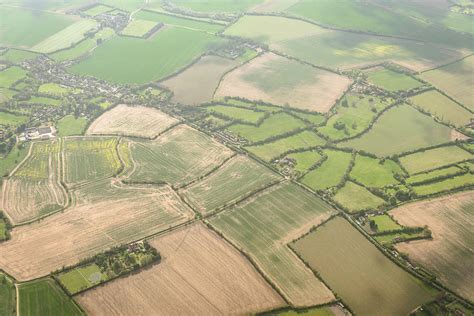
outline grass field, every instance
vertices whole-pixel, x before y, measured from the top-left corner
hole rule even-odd
[[[109,11],[113,10],[113,8],[106,6],[98,4],[82,12],[85,14],[89,16],[95,16]]]
[[[300,180],[302,183],[315,190],[323,190],[338,185],[349,166],[351,159],[351,154],[346,152],[331,150],[324,150],[323,152],[328,158],[318,168],[313,170],[309,172],[302,178]]]
[[[8,237],[8,229],[7,224],[4,218],[0,218],[0,241],[3,241],[7,239]]]
[[[26,122],[28,118],[27,116],[13,114],[8,112],[4,112],[0,111],[0,125],[13,126],[17,126],[21,124]]]
[[[474,116],[474,114],[470,112],[439,92],[433,90],[411,97],[410,99],[414,105],[430,113],[444,122],[458,127],[462,127],[469,123],[470,119]]]
[[[400,162],[410,174],[413,174],[438,168],[470,159],[474,159],[474,155],[466,151],[455,145],[445,146],[415,153],[400,157]]]
[[[310,316],[341,316],[345,315],[344,310],[340,306],[335,304],[336,305],[332,305],[321,307],[312,307],[299,309],[289,308],[281,309],[276,311],[272,311],[262,314],[268,316],[270,315],[275,316],[305,316],[303,315]],[[296,1],[294,0],[286,0],[289,1]],[[282,1],[278,0],[276,1]]]
[[[342,188],[338,190],[336,194],[333,198],[336,202],[352,213],[360,211],[373,210],[377,209],[385,203],[383,199],[375,195],[363,187],[351,181],[347,181]]]
[[[72,48],[64,50],[51,54],[50,53],[50,57],[57,61],[60,61],[73,60],[84,55],[96,47],[96,43],[97,42],[92,39],[87,39],[83,41],[76,45]]]
[[[433,183],[416,186],[413,187],[413,191],[419,196],[424,196],[438,193],[454,189],[468,185],[474,186],[474,174],[468,173],[467,174],[461,175],[451,178],[443,180]]]
[[[26,76],[26,71],[22,68],[15,66],[11,66],[13,67],[8,67],[7,69],[0,71],[0,87],[8,88],[10,87],[16,82],[22,79]]]
[[[351,171],[350,176],[359,182],[369,187],[382,187],[393,184],[398,184],[398,181],[394,177],[395,174],[403,175],[404,173],[397,163],[388,159],[383,161],[365,156],[357,155],[353,169]]]
[[[463,172],[463,169],[460,168],[456,166],[451,166],[453,167],[449,167],[421,173],[419,173],[406,179],[406,183],[413,185],[420,184],[437,178],[451,176]]]
[[[376,231],[378,232],[382,232],[391,231],[402,229],[402,227],[389,216],[387,215],[377,215],[369,217],[369,220],[373,221],[377,227]]]
[[[49,278],[19,284],[19,313],[22,315],[49,315],[53,316],[70,315],[85,315],[82,311],[71,298],[69,298],[55,282]]]
[[[424,72],[420,75],[422,79],[429,82],[455,99],[467,107],[474,111],[474,101],[472,89],[474,82],[472,74],[472,70],[474,66],[474,56],[471,56],[455,63],[444,66],[430,71]]]
[[[221,212],[210,220],[211,225],[223,234],[246,253],[250,255],[260,268],[281,291],[291,303],[297,306],[306,306],[324,303],[333,300],[333,295],[296,256],[285,245],[308,231],[311,227],[318,224],[329,216],[333,211],[326,203],[294,184],[286,183],[263,193],[240,205],[236,206],[229,211]]]
[[[245,149],[254,154],[265,161],[270,162],[279,156],[291,150],[301,149],[314,147],[323,145],[326,141],[320,137],[315,133],[311,131],[301,131],[303,132],[285,138],[279,139],[275,141],[261,145],[255,146],[249,146]]]
[[[388,156],[420,148],[427,147],[447,142],[451,140],[451,129],[435,122],[432,118],[422,114],[408,105],[404,104],[388,110],[377,120],[371,130],[370,130],[359,138],[340,143],[340,146],[353,148],[376,154],[378,156]]]
[[[386,69],[378,69],[367,72],[368,80],[371,83],[379,87],[392,92],[397,91],[408,90],[413,89],[419,87],[423,85],[423,83],[405,74],[393,71],[389,69]]]
[[[138,19],[133,19],[121,32],[122,35],[140,37],[142,37],[152,30],[157,24],[156,22],[146,20]]]
[[[252,142],[262,141],[271,137],[281,135],[297,129],[303,128],[307,125],[304,122],[288,114],[284,113],[277,113],[265,119],[259,126],[255,126],[240,124],[231,125],[228,129],[230,131],[234,134],[247,139]],[[264,113],[262,112],[256,112],[259,113]]]
[[[180,7],[186,8],[198,12],[218,12],[233,13],[244,12],[254,6],[264,1],[262,0],[251,0],[229,1],[215,1],[211,0],[195,1],[177,0],[173,0],[172,3]]]
[[[23,160],[26,156],[28,152],[29,148],[29,144],[21,144],[20,147],[17,143],[16,145],[14,145],[11,151],[5,156],[0,158],[0,176],[4,176],[11,172],[15,167],[15,166]]]
[[[59,274],[58,278],[61,283],[69,292],[69,293],[74,294],[80,291],[91,287],[101,282],[102,281],[106,280],[107,276],[102,274],[99,267],[94,263],[92,264],[70,270],[64,273]]]
[[[197,30],[212,33],[216,33],[223,29],[224,26],[220,24],[208,23],[207,22],[184,18],[166,14],[156,12],[144,11],[143,10],[134,15],[135,18],[149,21],[160,22],[166,25],[185,28],[193,30]]]
[[[206,33],[179,28],[170,27],[162,30],[149,40],[126,37],[117,37],[110,39],[93,51],[91,56],[70,68],[71,72],[81,75],[89,75],[120,84],[140,84],[161,79],[178,71],[206,52],[210,45],[222,42],[219,38]]]
[[[82,135],[88,122],[86,118],[82,117],[75,118],[73,115],[67,115],[59,120],[56,125],[57,132],[58,136],[62,137],[69,136]]]
[[[295,251],[315,270],[355,313],[362,315],[400,315],[407,314],[420,305],[433,299],[437,292],[414,278],[395,264],[385,256],[342,217],[337,217],[320,226],[316,230],[293,244]]]
[[[52,94],[50,95],[62,96],[67,94],[71,92],[77,92],[78,90],[79,89],[74,89],[70,87],[65,86],[55,83],[46,83],[39,86],[38,91],[39,93]]]
[[[53,106],[55,107],[60,105],[62,101],[59,99],[51,98],[47,97],[33,96],[31,98],[21,103],[33,105],[44,105]]]
[[[0,60],[8,61],[17,64],[22,62],[26,60],[34,59],[34,58],[38,57],[38,54],[28,51],[21,50],[15,49],[9,49],[7,52],[0,56]]]
[[[182,193],[187,200],[201,213],[206,214],[221,206],[227,205],[234,201],[244,197],[252,192],[262,188],[279,179],[278,176],[266,168],[244,156],[236,156],[228,161],[216,171],[202,180],[184,189]]]
[[[248,109],[237,107],[230,106],[226,105],[214,105],[206,107],[206,110],[212,113],[220,114],[220,115],[224,116],[230,120],[234,120],[241,121],[253,124],[257,124],[261,120],[262,120],[265,114],[264,112],[259,112]]]
[[[250,62],[234,70],[223,78],[216,92],[215,97],[242,97],[251,100],[260,100],[272,104],[325,113],[348,87],[351,81],[347,78],[321,69],[316,69],[305,64],[276,55],[272,53],[268,53],[254,59]]]
[[[15,315],[16,305],[16,297],[15,288],[13,283],[11,279],[4,274],[5,273],[0,272],[0,315],[10,316]]]
[[[321,154],[316,151],[306,151],[302,152],[292,153],[285,156],[285,157],[290,159],[294,161],[293,169],[296,171],[301,173],[306,171],[322,158]]]
[[[1,109],[1,104],[12,99],[12,97],[19,93],[18,92],[14,90],[9,89],[0,87],[0,107]]]

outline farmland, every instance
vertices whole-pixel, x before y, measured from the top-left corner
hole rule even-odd
[[[96,5],[84,11],[85,14],[91,16],[95,16],[112,10],[112,8],[107,6],[102,5],[98,4],[100,5]]]
[[[384,232],[389,231],[400,230],[402,227],[389,216],[387,215],[378,215],[370,217],[370,220],[374,222],[374,223],[377,228],[377,232]]]
[[[58,135],[62,137],[69,136],[80,135],[84,133],[85,128],[87,124],[87,120],[85,118],[81,117],[75,118],[75,117],[71,115],[67,115],[59,120],[57,123],[57,127]]]
[[[20,62],[38,57],[38,54],[28,51],[13,49],[9,49],[8,51],[0,56],[0,60],[11,61],[9,62],[16,63],[20,63]]]
[[[347,181],[341,189],[340,188],[334,197],[335,201],[350,212],[355,212],[365,210],[373,210],[378,208],[386,202],[381,198],[376,196],[372,193],[363,187],[353,182]]]
[[[22,79],[25,77],[26,73],[22,68],[14,66],[13,66],[1,71],[0,72],[0,87],[8,88],[12,86],[13,84]]]
[[[87,134],[92,135],[115,135],[130,136],[148,138],[154,138],[178,122],[175,118],[171,117],[156,109],[140,106],[130,106],[123,104],[121,104],[106,112],[92,123],[87,130]]]
[[[25,116],[13,114],[6,112],[0,112],[0,125],[9,125],[16,126],[21,124],[22,123],[26,122],[27,117]]]
[[[450,166],[452,167],[448,167],[437,169],[435,169],[431,171],[419,173],[408,178],[406,180],[407,183],[412,185],[430,181],[434,179],[445,177],[447,177],[458,174],[462,173],[463,171],[462,169],[456,166]]]
[[[331,208],[321,200],[306,192],[294,184],[286,183],[264,192],[248,201],[234,207],[230,210],[220,213],[209,221],[212,226],[222,233],[246,253],[250,255],[257,264],[287,298],[293,304],[297,306],[306,306],[324,303],[333,300],[333,295],[303,264],[285,245],[325,219],[329,217],[332,212]]]
[[[16,301],[15,288],[13,283],[11,279],[7,276],[4,273],[0,272],[0,314],[8,316],[14,314]]]
[[[193,19],[183,18],[176,16],[155,12],[141,10],[134,16],[139,19],[151,21],[160,22],[166,25],[185,28],[195,30],[203,31],[213,33],[220,31],[223,27],[223,25],[214,23],[210,23]]]
[[[389,91],[393,91],[408,90],[422,86],[424,84],[419,81],[405,74],[400,73],[393,71],[389,69],[375,69],[377,70],[372,70],[367,73],[369,82],[373,84]]]
[[[405,174],[397,163],[388,159],[383,161],[364,156],[358,155],[356,158],[354,166],[349,175],[359,182],[370,187],[383,187],[389,185],[398,183],[394,176],[397,174],[401,175]]]
[[[184,228],[167,235],[151,239],[150,244],[160,251],[163,259],[161,263],[139,273],[113,282],[80,295],[77,299],[87,312],[93,314],[114,314],[118,312],[128,314],[140,309],[145,314],[153,313],[158,310],[166,314],[182,313],[187,314],[201,314],[228,313],[235,312],[244,314],[278,307],[283,305],[283,301],[255,270],[242,255],[218,236],[203,225],[199,224]]]
[[[265,112],[258,112],[243,108],[223,105],[212,105],[206,108],[206,110],[214,114],[217,114],[223,116],[228,119],[238,121],[242,121],[247,123],[256,124],[263,119]]]
[[[136,19],[134,19],[123,29],[121,33],[122,35],[138,37],[142,37],[146,35],[148,33],[153,30],[153,29],[157,24],[156,22],[144,20]]]
[[[352,308],[355,313],[366,315],[399,315],[408,313],[418,306],[433,299],[436,291],[412,277],[379,252],[376,247],[367,240],[343,218],[337,217],[324,224],[308,235],[291,245],[299,255],[315,270],[319,272],[323,280]],[[393,304],[393,299],[397,299],[397,304]]]
[[[307,170],[317,163],[319,161],[323,158],[322,157],[320,153],[316,151],[304,151],[302,152],[292,153],[285,156],[290,159],[291,159],[295,162],[293,166],[294,170],[298,172],[303,172]]]
[[[419,196],[424,196],[438,193],[455,189],[474,185],[474,175],[470,173],[465,174],[443,180],[433,183],[420,185],[413,188],[414,192]]]
[[[262,0],[246,0],[226,2],[222,1],[194,1],[176,0],[171,1],[176,5],[180,6],[199,12],[243,12],[258,4],[262,2]]]

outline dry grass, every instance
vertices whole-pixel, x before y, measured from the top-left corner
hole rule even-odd
[[[162,262],[137,274],[111,282],[105,286],[94,289],[77,297],[78,301],[89,315],[203,315],[248,314],[281,306],[285,303],[247,261],[244,257],[217,235],[201,224],[197,224],[154,239],[149,242],[162,254]]]

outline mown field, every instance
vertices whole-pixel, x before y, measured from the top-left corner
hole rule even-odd
[[[363,187],[351,181],[347,181],[342,188],[339,189],[333,198],[336,202],[347,210],[351,213],[360,211],[371,210],[375,210],[382,206],[385,202],[383,199],[375,195]]]
[[[438,292],[405,272],[386,257],[343,218],[336,217],[318,228],[308,235],[292,244],[293,248],[322,278],[351,308],[355,313],[363,315],[400,315],[408,313],[420,305],[432,300]]]
[[[58,279],[61,283],[71,294],[75,294],[81,290],[86,289],[95,285],[102,281],[106,280],[108,277],[101,272],[99,267],[95,264],[91,264],[84,267],[79,267],[58,275]]]
[[[408,90],[413,89],[419,87],[423,85],[423,83],[405,74],[396,72],[389,69],[379,69],[371,70],[367,72],[368,80],[371,83],[386,90],[394,92],[395,91]]]
[[[328,217],[334,211],[325,202],[295,185],[290,183],[285,183],[262,193],[248,201],[234,207],[230,210],[222,212],[209,220],[210,224],[223,234],[227,238],[252,257],[260,268],[280,290],[291,303],[297,306],[306,306],[324,303],[333,300],[333,295],[298,258],[293,255],[286,245]]]

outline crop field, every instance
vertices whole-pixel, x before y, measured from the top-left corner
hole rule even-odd
[[[19,298],[19,313],[22,315],[49,315],[54,316],[69,315],[73,316],[78,315],[84,315],[83,311],[79,308],[73,300],[65,294],[59,286],[50,278],[43,279],[37,280],[18,285]]]
[[[84,39],[84,35],[88,32],[93,29],[98,25],[96,21],[92,20],[85,19],[77,22],[71,25],[49,37],[37,44],[31,48],[34,51],[42,53],[51,53],[63,49],[68,48]]]
[[[474,155],[456,145],[450,145],[418,152],[400,157],[400,162],[410,174],[414,174],[435,169],[467,160],[474,159]]]
[[[4,112],[0,111],[0,125],[6,125],[17,126],[21,124],[26,122],[27,118],[27,116],[13,114],[8,112]]]
[[[218,85],[221,78],[226,72],[238,65],[237,61],[217,56],[203,56],[201,59],[189,68],[171,78],[161,82],[162,85],[170,89],[174,93],[171,101],[189,105],[196,105],[211,101],[215,90]],[[201,79],[205,77],[205,82]]]
[[[435,290],[415,279],[387,258],[342,217],[336,217],[318,228],[292,245],[293,249],[309,264],[311,268],[318,272],[322,278],[351,308],[355,313],[362,315],[402,315],[407,314],[420,305],[432,300],[437,293]]]
[[[138,37],[142,37],[144,36],[154,28],[157,24],[156,22],[145,20],[137,19],[133,19],[121,32],[122,35]]]
[[[370,124],[378,113],[388,107],[393,100],[389,99],[386,100],[378,97],[350,93],[344,96],[334,109],[336,113],[329,118],[324,126],[317,128],[319,132],[333,140],[340,140],[346,138],[355,136],[361,133],[370,126]]]
[[[220,164],[226,159],[232,155],[231,151],[205,134],[183,125],[179,125],[168,132],[162,135],[153,141],[146,141],[133,143],[131,148],[132,156],[135,166],[134,172],[130,175],[129,180],[132,182],[151,182],[155,183],[166,182],[175,184],[188,182],[201,176],[207,173]]]
[[[7,69],[0,71],[0,87],[8,88],[12,86],[13,84],[22,79],[26,76],[26,71],[21,68],[16,66],[11,66],[13,67],[8,67]]]
[[[142,10],[133,16],[139,19],[157,22],[176,27],[180,27],[188,29],[202,31],[212,33],[216,33],[223,29],[223,25],[215,23],[210,23],[193,19],[189,19],[171,15],[155,12]]]
[[[375,195],[363,187],[351,181],[347,181],[341,189],[339,189],[333,199],[339,204],[351,213],[360,211],[371,210],[375,210],[386,203],[382,198]]]
[[[75,118],[73,115],[67,115],[59,120],[56,125],[58,136],[64,137],[69,136],[82,135],[88,122],[86,118],[82,117]]]
[[[459,128],[468,124],[470,118],[474,116],[474,114],[470,112],[439,92],[433,90],[411,97],[411,100],[414,105],[430,113],[444,122],[455,126]]]
[[[382,187],[394,184],[398,184],[398,181],[394,177],[395,174],[403,175],[404,173],[399,165],[392,160],[387,159],[383,161],[365,156],[357,155],[354,166],[350,173],[350,176],[359,182],[369,187]]]
[[[222,39],[206,33],[193,31],[187,29],[170,27],[160,31],[152,38],[148,40],[126,37],[117,37],[110,39],[93,51],[92,55],[69,69],[74,73],[81,75],[88,75],[120,84],[142,84],[147,82],[159,80],[176,72],[189,64],[205,52],[209,46],[223,41]]]
[[[419,196],[424,196],[434,194],[459,188],[464,187],[469,185],[474,187],[474,174],[469,173],[461,175],[433,183],[416,186],[413,187],[414,192]]]
[[[112,8],[108,6],[100,5],[96,5],[82,12],[85,14],[89,16],[95,16],[112,10],[114,8]]]
[[[404,104],[387,110],[377,121],[371,129],[360,137],[346,142],[340,143],[340,147],[348,147],[372,153],[382,157],[404,152],[420,148],[432,146],[451,141],[451,129],[435,122],[431,117],[422,114],[408,105]]]
[[[420,184],[426,182],[430,182],[430,181],[438,178],[447,177],[455,175],[462,173],[466,172],[465,171],[457,166],[450,166],[452,167],[448,167],[440,169],[434,169],[436,170],[426,172],[418,173],[415,175],[411,176],[406,179],[406,183],[413,185]]]
[[[474,105],[472,89],[474,82],[472,74],[472,70],[474,66],[474,56],[471,56],[462,60],[430,71],[424,72],[420,75],[422,79],[429,82],[455,99],[473,111],[474,111]]]
[[[284,113],[277,113],[265,119],[260,125],[256,126],[241,124],[236,124],[232,125],[227,129],[234,134],[247,139],[252,142],[256,142],[280,135],[299,129],[307,127],[305,123],[291,115]],[[257,113],[264,113],[262,112],[254,112]]]
[[[242,97],[252,100],[259,100],[281,106],[286,105],[300,109],[321,112],[327,112],[337,99],[344,93],[351,81],[347,78],[324,70],[313,68],[307,65],[271,53],[267,53],[234,70],[223,78],[216,93],[216,97]]]
[[[369,82],[379,87],[389,91],[397,91],[414,89],[423,85],[423,83],[405,74],[393,71],[389,69],[383,69],[379,69],[371,70],[367,73]]]
[[[138,137],[147,138],[154,138],[172,126],[178,123],[177,119],[173,118],[158,110],[153,108],[141,106],[130,106],[123,104],[121,104],[103,114],[90,125],[87,131],[87,134],[92,135],[117,135]]]
[[[303,131],[294,135],[261,145],[244,147],[249,151],[254,154],[260,158],[268,162],[271,162],[279,156],[289,151],[299,149],[310,148],[323,145],[326,141],[320,137],[315,133],[311,131]]]
[[[270,12],[280,12],[284,11],[299,1],[300,0],[266,0],[252,8],[251,9],[252,12],[257,12],[261,13]]]
[[[221,212],[209,220],[210,224],[214,227],[239,248],[249,255],[291,303],[297,306],[306,306],[326,303],[334,299],[333,295],[326,287],[291,251],[286,245],[329,217],[333,211],[330,206],[318,198],[302,189],[295,184],[285,183],[264,192],[248,201],[234,207],[228,211]]]
[[[346,152],[333,150],[324,150],[323,152],[328,158],[317,168],[307,173],[300,181],[307,186],[314,190],[322,190],[336,186],[341,182],[342,178],[349,166],[351,159],[351,154]]]
[[[438,279],[454,291],[472,300],[474,299],[474,276],[470,271],[470,267],[468,263],[474,261],[472,234],[473,229],[472,212],[474,205],[474,195],[472,191],[448,196],[432,200],[413,203],[395,209],[390,212],[399,223],[406,226],[420,226],[427,225],[432,232],[432,240],[422,240],[396,244],[396,248],[408,254],[410,259],[428,269],[436,275]]]
[[[209,112],[223,116],[230,120],[242,121],[247,123],[256,124],[264,118],[266,112],[259,112],[244,108],[225,105],[212,105],[205,108]]]
[[[206,214],[221,206],[230,204],[234,201],[268,185],[276,181],[280,178],[266,168],[244,156],[236,156],[228,161],[216,171],[210,175],[186,188],[182,192],[183,196],[201,213]]]
[[[11,279],[4,274],[5,273],[0,272],[0,314],[7,316],[14,315],[16,308],[16,304],[15,306],[16,301],[15,288],[13,283]]]
[[[75,297],[88,314],[114,314],[119,313],[132,314],[139,310],[145,314],[152,314],[159,311],[165,314],[227,314],[232,313],[251,314],[261,310],[272,309],[284,305],[283,301],[255,270],[243,256],[216,234],[209,230],[204,225],[198,224],[181,229],[169,234],[151,240],[150,244],[161,252],[162,262],[137,274],[122,278],[108,284],[89,291]]]

